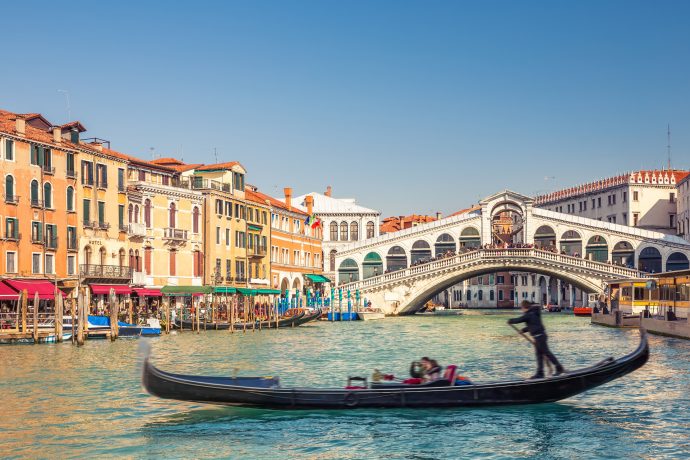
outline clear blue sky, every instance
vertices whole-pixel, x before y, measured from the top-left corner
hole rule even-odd
[[[12,2],[3,5],[4,63],[0,79],[0,107],[16,112],[40,112],[56,124],[67,119],[64,89],[69,91],[72,117],[85,123],[89,135],[111,140],[114,149],[150,159],[152,146],[158,155],[183,157],[185,161],[214,162],[214,147],[220,161],[239,160],[249,170],[248,181],[268,193],[281,195],[283,186],[292,186],[296,192],[321,191],[330,183],[336,196],[356,197],[361,204],[383,210],[384,215],[457,210],[506,187],[527,194],[575,184],[642,167],[660,167],[666,163],[666,124],[671,124],[673,164],[678,167],[690,168],[690,1],[542,1],[321,1],[165,2]]]

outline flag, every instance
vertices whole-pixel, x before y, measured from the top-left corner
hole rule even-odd
[[[308,226],[310,225],[311,220],[311,216],[307,216],[307,218],[305,220],[305,225]]]
[[[314,229],[318,227],[321,227],[322,223],[320,219],[316,218],[313,218],[311,226],[312,229]]]

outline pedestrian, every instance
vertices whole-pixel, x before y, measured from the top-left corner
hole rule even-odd
[[[529,332],[533,339],[537,362],[537,372],[529,379],[539,379],[544,378],[544,372],[543,367],[545,358],[555,365],[556,370],[553,376],[558,376],[564,372],[564,368],[549,349],[547,342],[547,335],[541,319],[541,309],[539,305],[533,305],[526,301],[522,303],[523,316],[507,320],[509,324],[527,323],[522,332]]]

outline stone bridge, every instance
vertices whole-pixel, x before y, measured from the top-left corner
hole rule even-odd
[[[516,271],[546,274],[563,280],[587,293],[602,293],[607,280],[624,277],[639,277],[645,273],[689,268],[690,244],[681,238],[652,231],[584,218],[533,207],[533,199],[510,191],[504,191],[482,200],[479,207],[464,213],[350,245],[336,255],[337,285],[353,293],[357,290],[388,313],[413,313],[436,294],[463,280],[483,274],[504,271]]]

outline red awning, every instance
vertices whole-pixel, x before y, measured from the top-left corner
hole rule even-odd
[[[18,298],[18,293],[13,289],[11,287],[4,283],[0,282],[0,299],[5,300],[17,300]]]
[[[8,279],[3,281],[18,293],[26,289],[28,292],[28,300],[31,301],[35,297],[35,293],[37,292],[40,300],[54,300],[55,286],[53,282],[46,280],[20,280]],[[57,289],[64,297],[65,293]]]
[[[132,288],[128,285],[99,284],[92,284],[90,285],[93,295],[109,295],[111,288],[113,289],[116,295],[124,295],[131,294]]]
[[[143,297],[158,297],[162,296],[160,289],[142,288],[134,288],[133,290],[138,296]]]

